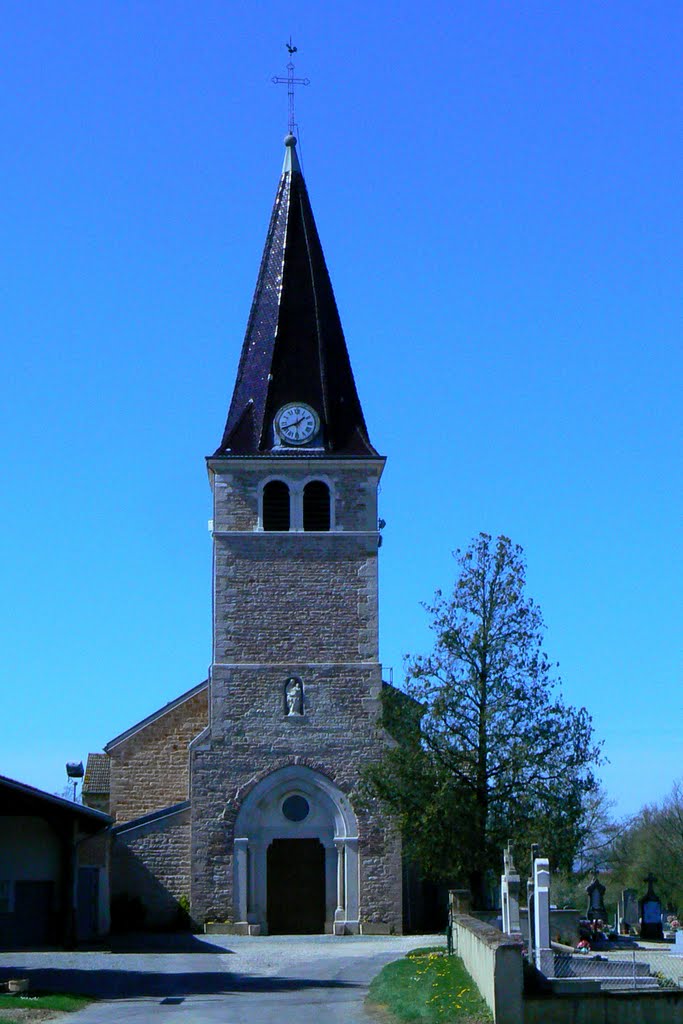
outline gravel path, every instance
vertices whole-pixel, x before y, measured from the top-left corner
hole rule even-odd
[[[143,936],[129,941],[128,951],[0,953],[0,980],[16,976],[29,977],[31,988],[88,994],[103,1000],[69,1017],[71,1024],[137,1024],[148,1022],[194,1024],[272,1024],[292,1021],[301,1024],[365,1024],[372,1019],[362,1010],[369,983],[382,966],[418,946],[444,944],[443,936],[382,937],[356,936],[251,937],[239,936]]]

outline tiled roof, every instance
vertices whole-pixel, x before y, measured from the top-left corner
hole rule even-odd
[[[82,826],[93,831],[98,831],[112,822],[112,818],[107,814],[67,799],[50,794],[29,785],[0,775],[0,804],[4,814],[11,815],[44,814],[51,809],[68,817],[77,818]]]
[[[110,789],[110,759],[108,755],[103,753],[89,753],[86,766],[83,784],[83,792],[91,794],[108,794]]]
[[[369,440],[327,267],[292,136],[286,137],[287,154],[274,205],[243,346],[234,391],[223,438],[213,457],[270,454],[274,442],[272,424],[276,411],[289,402],[301,402],[312,406],[321,418],[323,450],[309,453],[372,458],[378,455]],[[299,453],[309,455],[308,448]]]

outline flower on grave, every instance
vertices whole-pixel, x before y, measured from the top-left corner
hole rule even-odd
[[[678,918],[670,914],[667,919],[668,924],[671,931],[675,932],[683,927],[681,923]]]

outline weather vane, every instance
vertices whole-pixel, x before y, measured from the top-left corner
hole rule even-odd
[[[294,69],[293,56],[297,51],[298,48],[292,44],[292,40],[290,35],[289,42],[285,44],[289,55],[289,61],[287,65],[287,77],[277,76],[273,76],[272,81],[275,84],[286,84],[288,88],[289,111],[288,130],[290,135],[294,135],[297,124],[295,118],[294,95],[294,87],[298,85],[308,86],[311,81],[307,78],[294,77]]]

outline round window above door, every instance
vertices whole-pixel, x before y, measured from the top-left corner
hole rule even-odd
[[[282,805],[282,813],[289,821],[297,823],[303,821],[308,815],[310,811],[310,806],[307,800],[302,796],[297,793],[286,798]]]

